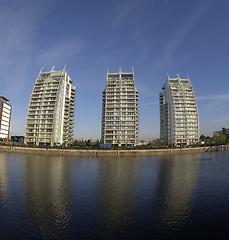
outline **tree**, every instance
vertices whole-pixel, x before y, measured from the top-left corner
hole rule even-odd
[[[206,139],[205,135],[202,134],[200,137],[200,140],[205,140]]]
[[[99,147],[100,145],[100,140],[97,140],[95,143],[95,147]]]
[[[93,142],[90,138],[88,141],[87,139],[86,145],[88,146],[92,146],[93,144]]]
[[[218,135],[214,135],[213,138],[214,142],[217,143],[225,143],[227,140],[227,138],[225,134],[221,134],[220,136]]]
[[[154,146],[162,146],[163,144],[163,143],[160,139],[156,139],[153,143]]]
[[[227,136],[225,134],[221,134],[220,137],[220,141],[221,143],[225,143],[227,140]]]
[[[73,146],[86,146],[86,145],[85,141],[81,140],[76,140],[73,142]]]
[[[219,135],[215,135],[214,134],[213,139],[215,143],[219,143],[220,138]]]

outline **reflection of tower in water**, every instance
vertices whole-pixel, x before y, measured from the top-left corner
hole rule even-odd
[[[70,217],[70,213],[68,185],[68,181],[70,166],[69,161],[60,157],[33,156],[31,160],[31,155],[26,158],[25,156],[24,167],[24,178],[25,176],[24,187],[25,197],[28,214],[31,218],[33,224],[45,234],[52,235],[58,235],[68,226],[68,222]]]
[[[0,155],[0,204],[1,204],[5,205],[9,196],[8,175],[7,177],[7,153],[1,152]]]
[[[193,155],[178,155],[173,157],[173,160],[170,165],[168,161],[164,159],[160,162],[162,163],[158,179],[160,180],[157,187],[156,204],[158,207],[157,211],[158,211],[160,222],[162,225],[185,224],[190,212],[194,198],[196,188],[198,169],[198,159],[193,159]]]
[[[119,158],[115,159],[105,159],[101,161],[101,176],[100,193],[99,198],[101,210],[101,217],[106,226],[108,225],[112,225],[112,227],[120,227],[126,223],[130,209],[133,198],[135,181],[136,175],[136,160],[129,158]]]

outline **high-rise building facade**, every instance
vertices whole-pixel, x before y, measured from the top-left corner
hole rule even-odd
[[[25,142],[30,144],[43,145],[66,145],[72,142],[73,138],[74,124],[75,93],[76,89],[72,84],[73,82],[72,80],[65,70],[56,71],[52,69],[50,72],[41,72],[36,80],[31,96],[27,116],[26,131],[26,135]]]
[[[197,104],[193,88],[191,84],[190,79],[182,79],[178,76],[177,78],[170,78],[169,76],[162,88],[163,91],[160,94],[160,137],[164,144],[169,145],[181,146],[195,144],[199,142],[199,120]]]
[[[139,140],[139,99],[138,92],[135,86],[134,73],[123,73],[121,70],[117,73],[107,73],[107,78],[106,87],[103,93],[102,112],[102,121],[101,142],[104,144],[109,144],[113,146],[136,146]]]
[[[10,123],[11,117],[11,113],[12,107],[8,103],[9,100],[2,96],[0,96],[0,139],[9,139]]]

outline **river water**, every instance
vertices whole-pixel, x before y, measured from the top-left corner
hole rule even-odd
[[[150,239],[228,239],[229,233],[229,152],[221,152],[198,154],[177,155],[164,157],[97,158],[48,156],[21,154],[11,154],[0,152],[0,231],[1,239]]]

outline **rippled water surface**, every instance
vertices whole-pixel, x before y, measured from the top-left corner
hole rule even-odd
[[[181,155],[164,157],[105,158],[84,158],[12,154],[0,152],[0,227],[1,239],[150,239],[229,239],[229,152]]]

